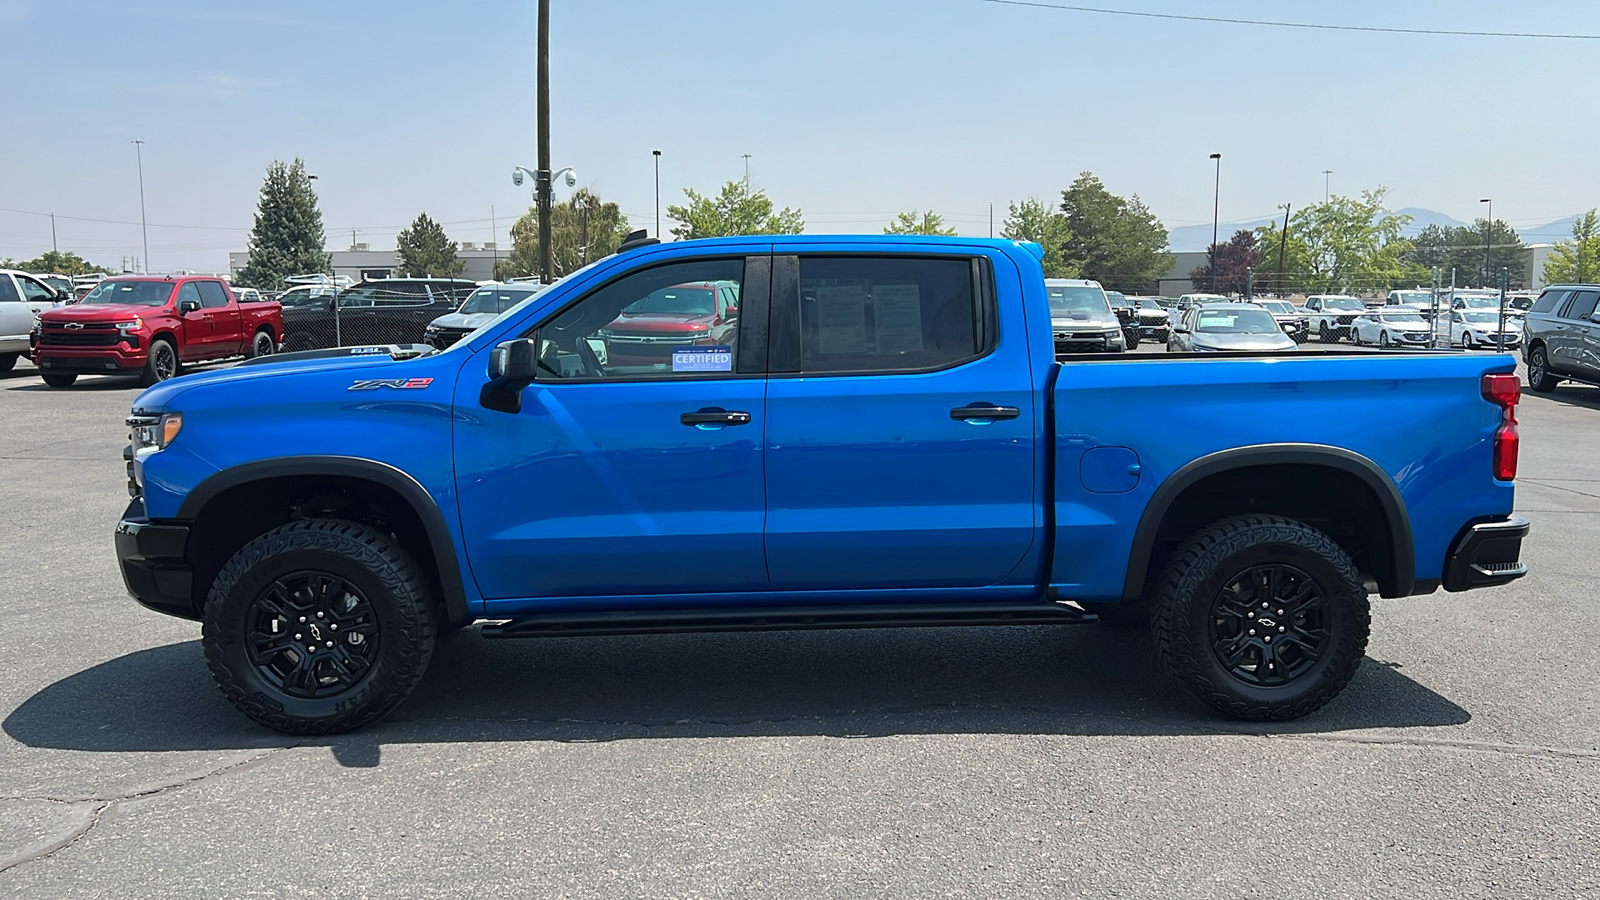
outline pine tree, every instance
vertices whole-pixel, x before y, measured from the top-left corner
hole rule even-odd
[[[463,271],[465,263],[456,256],[456,244],[448,239],[442,227],[423,212],[405,229],[397,235],[397,250],[400,262],[394,274],[404,277],[455,277]]]
[[[239,284],[270,290],[282,290],[285,277],[300,274],[332,273],[331,256],[324,248],[325,238],[321,214],[317,207],[317,199],[301,159],[296,158],[289,165],[277,160],[269,167],[262,188],[249,245],[249,261],[237,280]]]

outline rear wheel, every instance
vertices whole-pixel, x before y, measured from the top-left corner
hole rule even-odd
[[[203,646],[213,677],[232,703],[254,721],[280,731],[297,734],[325,734],[353,729],[384,715],[403,700],[420,680],[431,657],[435,638],[434,614],[425,578],[410,556],[383,534],[364,525],[332,518],[292,522],[251,540],[228,561],[212,585],[203,615]]]
[[[78,377],[76,373],[43,373],[42,377],[46,385],[56,388],[64,388],[72,386]]]
[[[171,341],[161,338],[152,342],[147,357],[147,361],[139,377],[139,383],[143,386],[150,386],[174,377],[178,372],[178,363],[176,351]]]
[[[1277,516],[1249,515],[1222,520],[1196,533],[1178,548],[1164,572],[1152,604],[1152,634],[1164,670],[1202,702],[1225,715],[1252,720],[1280,720],[1300,717],[1324,705],[1346,687],[1362,660],[1370,629],[1370,611],[1362,576],[1348,554],[1327,535],[1303,523]]]
[[[245,354],[247,358],[257,358],[270,355],[276,350],[276,344],[270,331],[262,330],[255,334],[250,345]]]
[[[1542,344],[1532,348],[1529,355],[1528,366],[1528,385],[1530,389],[1537,392],[1546,393],[1554,390],[1560,380],[1549,369],[1546,349]]]

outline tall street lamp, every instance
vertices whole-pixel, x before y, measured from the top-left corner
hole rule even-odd
[[[136,159],[138,167],[138,176],[141,212],[141,225],[143,240],[143,270],[147,275],[149,271],[148,256],[148,235],[145,208],[144,188],[142,177],[142,145],[144,141],[139,138],[132,141],[136,148]]]
[[[1488,288],[1491,269],[1490,257],[1492,226],[1492,198],[1482,198],[1479,202],[1488,205],[1485,229],[1485,263],[1483,271],[1483,285]]]
[[[658,240],[661,234],[660,211],[660,164],[661,150],[657,149],[651,152],[654,159],[655,179],[655,231],[654,235]]]
[[[1220,195],[1220,153],[1211,153],[1208,158],[1215,161],[1216,169],[1214,195],[1213,241],[1210,250],[1210,259],[1213,291],[1217,290],[1217,265],[1216,256],[1218,236],[1218,215]]]
[[[525,177],[533,179],[535,188],[535,201],[539,219],[540,276],[542,283],[551,283],[553,279],[551,271],[551,247],[550,234],[553,199],[552,185],[555,180],[564,176],[566,185],[570,188],[576,185],[577,179],[573,167],[565,167],[552,175],[547,169],[531,170],[522,166],[515,166],[512,175],[513,185],[522,186]]]
[[[1330,187],[1332,170],[1323,170],[1322,173],[1325,177],[1325,195],[1324,199],[1325,205],[1330,199]]]

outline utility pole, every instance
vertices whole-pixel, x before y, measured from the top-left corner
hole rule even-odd
[[[1279,291],[1287,294],[1287,274],[1284,270],[1285,265],[1286,243],[1290,212],[1292,204],[1287,203],[1282,206],[1285,211],[1284,224],[1280,237],[1280,256],[1278,269],[1279,283]]]
[[[1503,267],[1501,271],[1500,283],[1499,312],[1496,339],[1496,346],[1497,352],[1504,352],[1504,342],[1505,338],[1504,329],[1506,314],[1508,275],[1507,269]]]
[[[491,203],[491,242],[494,253],[493,258],[493,267],[491,271],[491,278],[499,278],[497,273],[499,260],[498,253],[498,240],[497,225],[494,205]]]
[[[652,151],[655,171],[655,231],[654,236],[659,240],[661,235],[660,206],[660,164],[661,150],[657,149]]]
[[[992,240],[994,236],[994,208],[993,201],[989,201],[989,236]]]
[[[1209,158],[1216,161],[1216,173],[1214,199],[1213,241],[1209,251],[1212,288],[1214,293],[1217,289],[1217,279],[1216,256],[1218,233],[1218,215],[1220,196],[1220,153],[1212,153]]]
[[[144,189],[142,177],[142,148],[143,140],[136,139],[132,141],[136,148],[136,158],[138,165],[141,214],[141,224],[143,239],[143,267],[146,274],[149,270],[148,259],[148,237],[145,207]]]
[[[57,240],[55,214],[51,212],[52,244],[52,249],[54,253],[59,254],[59,249]]]
[[[744,161],[745,169],[744,181],[745,191],[747,194],[749,191],[749,159],[751,158],[751,154],[746,153],[741,155]]]
[[[547,284],[552,282],[551,241],[552,196],[550,142],[549,69],[549,0],[539,0],[537,32],[537,120],[538,142],[537,202],[539,218],[540,281]]]
[[[1488,205],[1485,229],[1485,261],[1481,285],[1488,287],[1490,283],[1491,265],[1490,257],[1492,228],[1492,198],[1482,198],[1480,202]]]
[[[1330,187],[1332,170],[1323,170],[1322,174],[1325,176],[1325,196],[1324,200],[1325,204],[1329,202],[1330,198]]]

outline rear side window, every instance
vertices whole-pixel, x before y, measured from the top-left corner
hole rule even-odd
[[[0,302],[15,301],[20,301],[21,297],[16,288],[10,275],[6,274],[0,273]]]
[[[203,308],[211,309],[225,307],[228,303],[228,298],[220,282],[202,281],[195,282],[200,294]]]
[[[1570,292],[1557,290],[1547,290],[1535,301],[1530,311],[1536,313],[1549,313],[1558,308],[1564,301]]]
[[[1600,292],[1594,291],[1579,291],[1574,293],[1574,298],[1566,314],[1567,318],[1586,320],[1590,319],[1600,298]]]
[[[983,270],[968,258],[944,259],[896,257],[801,257],[799,266],[802,373],[890,372],[938,369],[978,357],[988,350],[991,296],[976,273]]]

